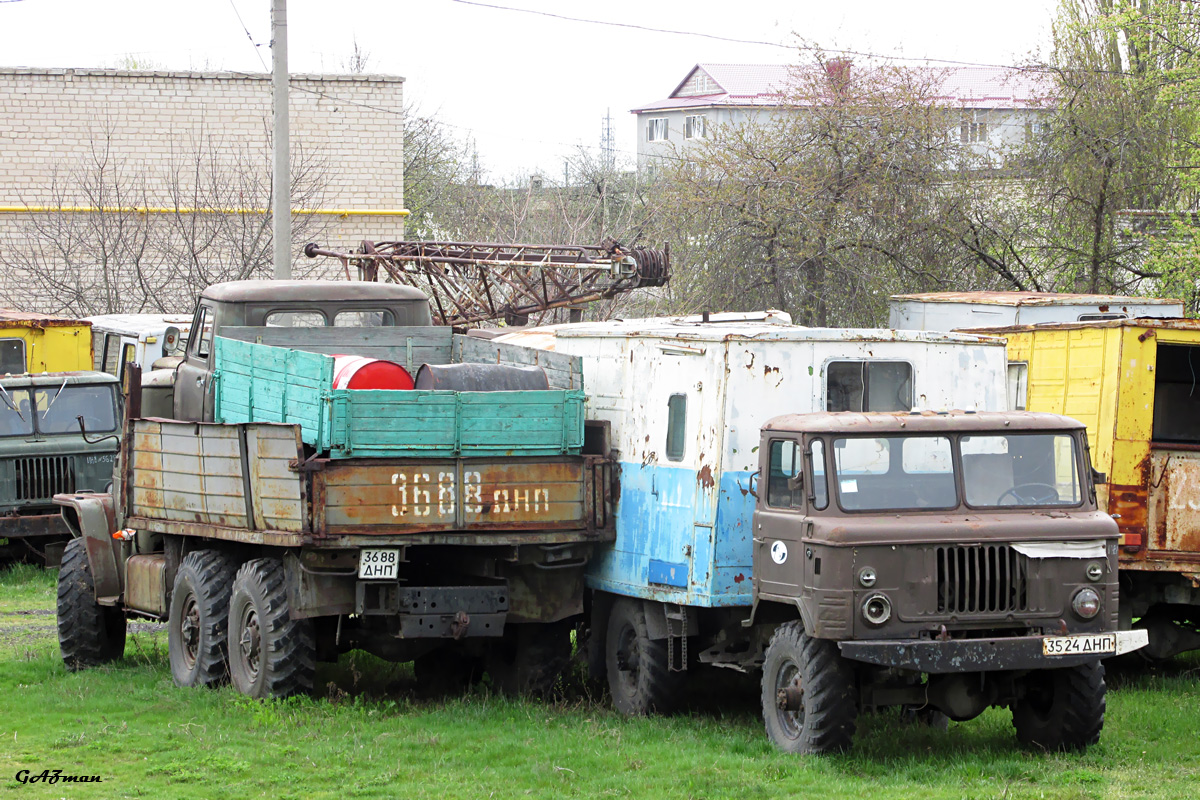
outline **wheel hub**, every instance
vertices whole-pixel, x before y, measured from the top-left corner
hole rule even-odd
[[[252,678],[256,677],[259,671],[261,651],[261,634],[257,615],[252,608],[248,608],[243,616],[241,635],[239,639],[239,650],[248,675]]]
[[[777,707],[781,710],[792,712],[798,711],[803,708],[803,699],[804,691],[802,687],[795,685],[780,688],[777,693],[776,702]]]
[[[200,634],[200,616],[198,604],[195,596],[190,594],[185,600],[184,609],[180,623],[181,641],[183,645],[183,655],[186,666],[190,669],[195,665],[198,653]]]

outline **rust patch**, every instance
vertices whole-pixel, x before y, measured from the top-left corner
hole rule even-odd
[[[779,373],[779,368],[768,365],[764,365],[764,377],[769,376],[772,372]]]
[[[1125,545],[1144,545],[1144,538],[1147,532],[1148,512],[1148,492],[1144,485],[1123,485],[1111,484],[1109,490],[1108,513],[1114,516]]]
[[[744,574],[740,573],[733,577],[733,582],[738,583],[744,582],[745,578]]]
[[[749,354],[750,356],[750,360],[746,367],[749,371],[753,369],[756,354],[752,350]]]
[[[1102,313],[1108,312],[1108,311],[1110,307],[1105,304],[1103,304],[1098,306],[1098,310]]]
[[[697,483],[706,489],[710,489],[715,485],[715,481],[711,469],[708,465],[703,465],[697,475]]]
[[[1156,335],[1152,329],[1148,329],[1137,337],[1139,342],[1144,342],[1148,339],[1152,338]]]

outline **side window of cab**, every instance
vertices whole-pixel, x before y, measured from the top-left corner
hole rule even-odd
[[[802,472],[801,451],[796,441],[788,439],[770,441],[769,452],[766,499],[768,507],[789,509],[802,508],[804,503],[802,481],[796,479]]]
[[[202,360],[207,360],[212,350],[214,337],[213,310],[210,306],[200,305],[197,309],[193,322],[190,340],[190,356]]]

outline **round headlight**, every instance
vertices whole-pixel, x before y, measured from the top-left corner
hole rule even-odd
[[[1096,591],[1089,587],[1084,587],[1077,591],[1072,601],[1072,607],[1075,613],[1082,619],[1091,619],[1100,611],[1100,598]]]
[[[877,577],[875,569],[871,567],[864,567],[859,574],[859,580],[861,585],[866,588],[874,586],[877,580]]]
[[[1099,562],[1090,562],[1086,568],[1086,575],[1089,580],[1095,582],[1100,580],[1103,576],[1103,565]]]
[[[882,625],[890,619],[892,609],[890,601],[885,595],[878,593],[870,595],[863,603],[862,613],[867,622],[877,626]]]

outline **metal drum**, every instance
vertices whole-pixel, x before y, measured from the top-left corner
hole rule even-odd
[[[343,355],[335,355],[333,388],[358,390],[367,389],[410,390],[414,388],[413,379],[409,372],[400,365],[390,361],[359,356]]]
[[[524,367],[493,364],[460,363],[442,365],[426,364],[421,366],[416,374],[415,388],[419,390],[490,391],[546,390],[550,387],[545,372],[541,367],[532,366]]]

